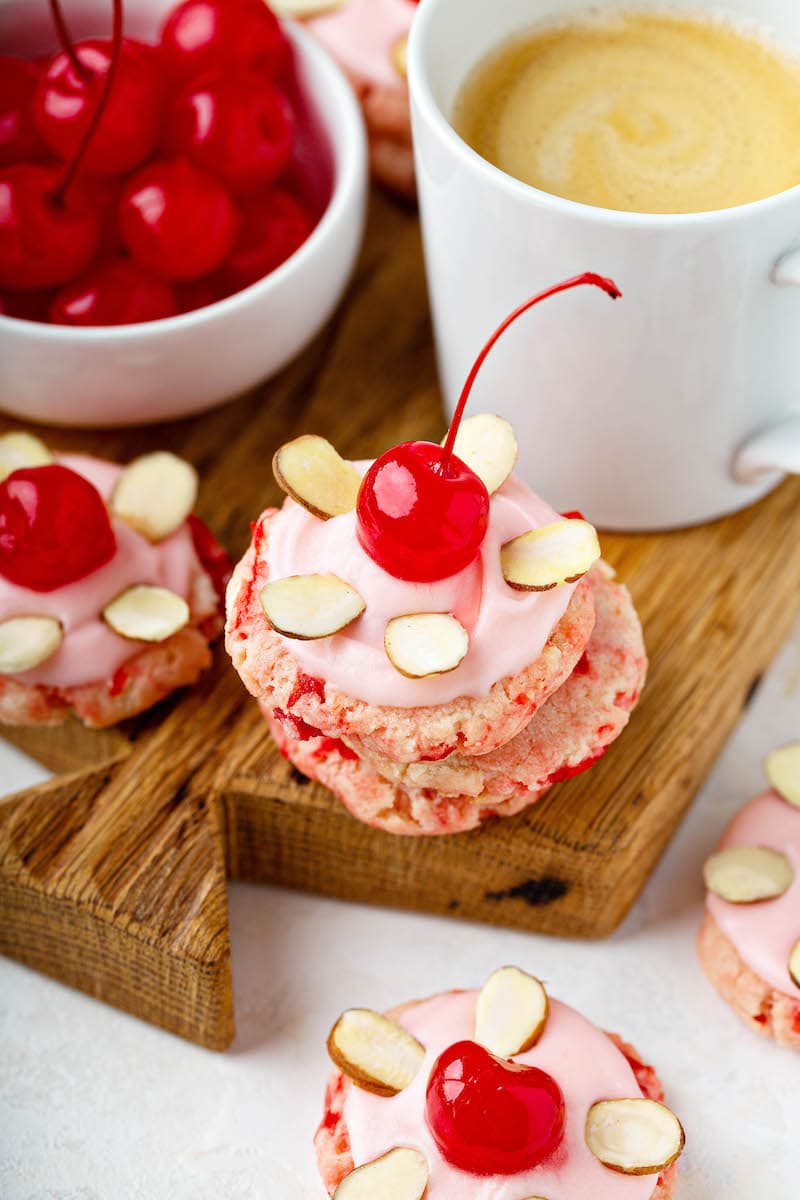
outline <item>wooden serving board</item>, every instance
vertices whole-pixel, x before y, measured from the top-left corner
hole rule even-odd
[[[280,758],[222,649],[205,681],[119,730],[92,734],[73,723],[57,730],[11,730],[7,737],[57,773],[55,780],[0,802],[0,951],[210,1048],[225,1048],[234,1033],[225,878],[267,881],[373,903],[401,906],[562,935],[600,937],[614,929],[638,895],[800,608],[799,481],[792,481],[747,512],[692,531],[661,535],[604,538],[604,552],[631,588],[642,617],[652,664],[649,683],[628,730],[604,760],[585,775],[554,789],[529,811],[468,834],[438,838],[398,838],[367,828]],[[203,476],[200,511],[236,556],[248,545],[250,520],[279,497],[269,466],[275,445],[301,431],[319,431],[349,457],[372,457],[399,439],[441,437],[442,430],[416,217],[376,195],[366,248],[347,300],[325,332],[279,379],[222,409],[189,422],[142,430],[92,434],[45,430],[52,445],[125,460],[148,448],[167,447],[193,460]]]

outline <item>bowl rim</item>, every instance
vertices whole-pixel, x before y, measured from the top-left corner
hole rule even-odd
[[[67,326],[35,321],[0,313],[0,328],[52,343],[81,343],[85,345],[115,342],[135,342],[188,329],[234,314],[238,310],[263,301],[287,279],[303,270],[306,264],[336,230],[344,213],[356,202],[360,188],[366,188],[367,170],[367,140],[362,112],[349,81],[332,55],[295,21],[283,19],[282,24],[309,73],[323,76],[334,98],[330,111],[318,111],[329,140],[334,163],[333,190],[325,210],[309,236],[293,254],[270,273],[239,291],[194,310],[150,321],[111,326]]]

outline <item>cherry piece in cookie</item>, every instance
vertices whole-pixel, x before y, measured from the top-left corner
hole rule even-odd
[[[183,160],[173,162],[155,161],[138,172],[124,188],[120,203],[120,226],[124,242],[135,260],[170,280],[191,280],[203,276],[219,267],[233,248],[239,224],[239,216],[231,197],[216,179]]]
[[[45,149],[36,129],[33,119],[33,99],[40,74],[35,64],[9,55],[0,55],[0,167],[25,161],[30,162],[44,157]]]
[[[103,40],[85,41],[74,48],[82,71],[78,73],[69,54],[63,53],[56,55],[39,83],[34,104],[34,116],[41,136],[55,154],[66,160],[76,154],[99,106],[103,104],[103,111],[81,165],[91,173],[120,174],[135,168],[154,151],[158,137],[161,96],[161,85],[153,49],[126,38],[120,45],[115,76],[106,101],[102,98],[114,58],[113,43]]]
[[[16,585],[39,592],[49,592],[86,577],[109,561],[115,553],[116,541],[106,506],[97,489],[81,475],[59,464],[16,470],[0,484],[0,574]]]
[[[289,45],[278,20],[261,0],[186,0],[169,14],[161,31],[161,49],[168,70],[174,79],[184,81],[209,71],[239,73],[243,70],[251,70],[262,77],[277,78],[285,71],[290,59]]]
[[[96,250],[100,236],[100,221],[77,189],[71,189],[64,195],[59,194],[62,171],[57,167],[27,164],[8,167],[0,171],[0,287],[23,292],[57,287],[78,275],[89,263]]]
[[[293,151],[295,124],[291,106],[279,88],[267,80],[257,78],[219,75],[192,81],[185,86],[176,98],[168,123],[165,145],[171,155],[188,157],[194,164],[214,175],[236,195],[252,194],[275,180],[288,166]]]
[[[489,524],[489,492],[483,480],[453,452],[471,390],[485,359],[512,323],[541,301],[560,292],[584,285],[598,286],[614,299],[622,294],[612,281],[589,272],[560,283],[528,300],[505,319],[480,352],[468,375],[442,448],[426,442],[403,443],[391,449],[375,461],[362,481],[357,507],[357,534],[362,547],[379,566],[397,578],[418,582],[442,580],[466,568],[477,556]]]
[[[552,1076],[537,1068],[499,1059],[475,1042],[463,1041],[453,1045],[440,1056],[432,1070],[426,1093],[426,1114],[428,1125],[442,1155],[453,1165],[474,1175],[511,1175],[535,1167],[554,1152],[563,1138],[566,1108],[563,1093]]]
[[[173,316],[178,312],[176,297],[170,284],[139,264],[123,258],[116,258],[91,267],[75,281],[67,285],[57,294],[50,308],[50,318],[53,324],[77,326],[112,326],[146,322]]]
[[[221,270],[220,277],[226,289],[231,292],[240,290],[256,282],[274,270],[290,257],[306,240],[312,231],[315,221],[295,197],[281,187],[274,187],[263,195],[244,204],[242,208],[242,222],[235,246]]]

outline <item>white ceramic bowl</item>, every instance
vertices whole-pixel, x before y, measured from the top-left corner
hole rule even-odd
[[[328,135],[334,163],[334,190],[326,212],[307,242],[274,272],[243,291],[207,307],[180,316],[139,325],[83,329],[46,325],[0,316],[0,408],[26,420],[76,426],[108,426],[148,423],[206,410],[275,374],[313,338],[334,310],[349,280],[362,241],[367,195],[367,151],[362,115],[349,85],[332,59],[299,26],[287,27],[296,50],[299,81]],[[24,22],[31,41],[45,28],[46,6],[38,14],[29,0],[0,0],[0,45],[29,49],[19,35]],[[126,6],[126,32],[152,39],[164,14],[173,6],[173,0],[130,0]],[[110,5],[104,0],[80,0],[81,17],[73,22],[74,37],[92,25],[108,26]]]

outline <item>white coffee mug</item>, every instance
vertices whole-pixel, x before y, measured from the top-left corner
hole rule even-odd
[[[410,37],[408,66],[419,193],[427,269],[442,383],[450,412],[474,358],[493,329],[519,303],[550,284],[588,269],[614,278],[625,295],[614,304],[593,288],[569,292],[537,308],[510,329],[484,366],[470,402],[470,411],[498,411],[513,421],[520,445],[520,472],[534,488],[562,510],[580,509],[602,527],[633,530],[677,527],[705,521],[750,504],[775,486],[787,472],[800,472],[800,187],[738,208],[688,215],[640,215],[595,208],[558,198],[516,180],[486,162],[463,142],[448,122],[455,98],[468,73],[492,48],[539,21],[585,11],[587,0],[422,0]],[[692,8],[758,22],[789,47],[800,50],[800,4],[787,0],[693,0]],[[592,9],[620,7],[620,0],[596,0]],[[664,9],[661,0],[638,6]]]

